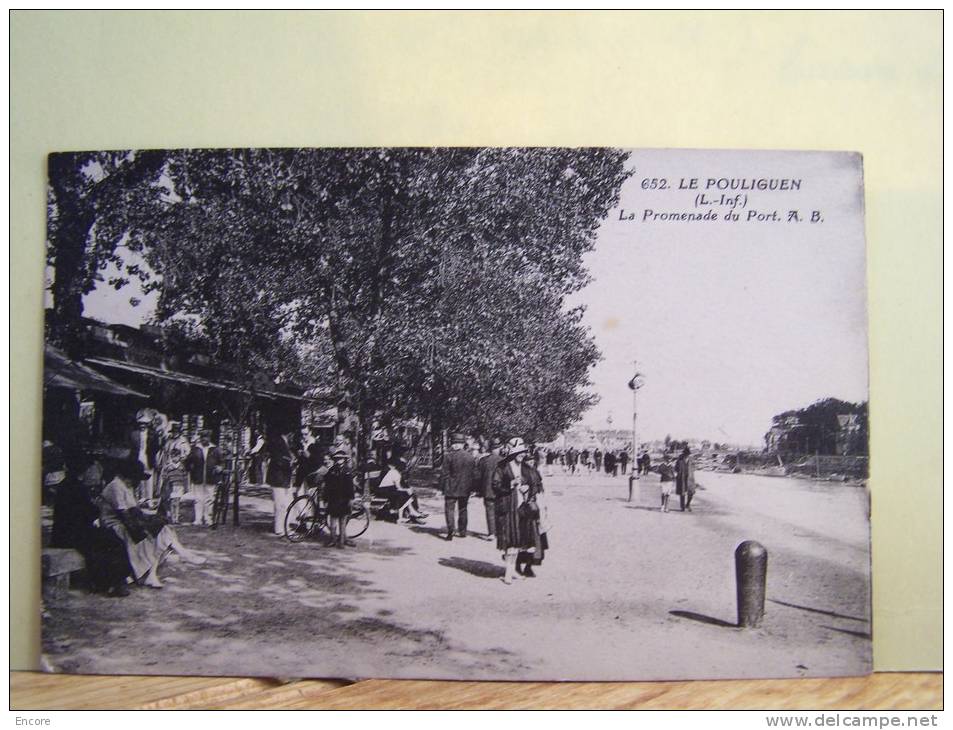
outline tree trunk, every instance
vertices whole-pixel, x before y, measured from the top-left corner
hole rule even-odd
[[[235,453],[233,457],[233,475],[234,483],[233,506],[233,525],[238,527],[240,522],[239,513],[239,498],[241,459],[239,453],[241,446],[241,439],[242,423],[233,423],[234,435]]]
[[[93,219],[82,216],[77,210],[69,224],[61,228],[52,244],[53,252],[54,280],[50,288],[53,306],[49,322],[51,341],[63,348],[69,358],[78,359],[83,355],[85,333],[82,325],[85,266],[86,242]]]
[[[370,438],[372,434],[372,415],[368,413],[361,407],[358,411],[356,442],[357,471],[360,481],[361,492],[365,500],[370,498],[370,484],[367,478],[367,470]]]

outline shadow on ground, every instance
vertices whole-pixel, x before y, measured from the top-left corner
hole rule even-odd
[[[205,556],[207,563],[193,567],[172,556],[159,571],[165,587],[160,590],[134,587],[128,597],[116,599],[73,589],[62,601],[48,607],[43,626],[43,651],[51,665],[61,671],[93,673],[132,673],[173,668],[182,673],[261,674],[260,661],[306,666],[316,647],[345,642],[356,652],[379,653],[381,641],[394,651],[430,655],[450,649],[440,633],[412,628],[385,616],[380,604],[389,594],[376,586],[364,565],[368,553],[386,558],[413,552],[411,548],[393,545],[387,540],[358,539],[356,547],[335,551],[311,540],[296,544],[270,534],[271,515],[245,504],[241,513],[241,526],[224,525],[215,530],[189,526],[176,527],[182,543]],[[301,659],[275,655],[278,644],[303,651]],[[247,665],[236,657],[254,656],[255,666]]]
[[[673,610],[668,613],[674,616],[691,620],[711,625],[728,628],[738,628],[736,624],[725,621],[720,619],[689,611]]]
[[[426,526],[412,526],[408,529],[415,533],[428,535],[442,539],[444,539],[447,532],[445,528],[441,528]]]
[[[780,605],[826,616],[860,622],[867,623],[866,619],[839,613],[827,610],[809,607],[769,598],[767,601]]]
[[[870,633],[850,630],[827,626],[821,626],[823,628],[840,633],[863,639],[869,640],[872,638]]]
[[[500,565],[483,561],[469,559],[458,557],[452,557],[448,558],[440,558],[438,562],[443,566],[457,569],[480,578],[499,578],[503,576],[505,572],[504,567]]]

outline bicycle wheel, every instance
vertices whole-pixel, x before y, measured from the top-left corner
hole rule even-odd
[[[318,529],[318,516],[315,504],[308,495],[301,495],[293,500],[286,513],[284,527],[285,537],[290,541],[296,543],[303,540]]]
[[[224,525],[227,521],[229,489],[229,485],[228,481],[220,481],[216,486],[213,504],[212,526],[214,527],[220,524]]]
[[[345,527],[345,536],[349,539],[353,539],[364,534],[370,525],[370,519],[369,510],[362,502],[354,507],[352,509]]]

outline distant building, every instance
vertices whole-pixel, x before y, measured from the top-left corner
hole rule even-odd
[[[854,445],[860,435],[862,427],[860,415],[856,414],[843,414],[837,416],[838,424],[838,430],[836,438],[837,448],[837,453],[841,455],[847,455],[854,451]]]

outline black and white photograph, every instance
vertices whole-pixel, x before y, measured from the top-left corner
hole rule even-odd
[[[868,416],[868,329],[862,157],[854,152],[523,147],[262,148],[54,152],[48,159],[42,483],[42,666],[45,671],[83,674],[602,681],[853,676],[872,671]]]

